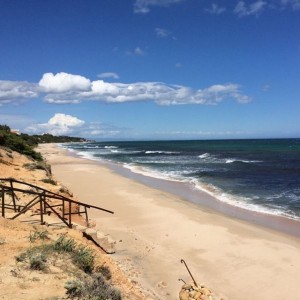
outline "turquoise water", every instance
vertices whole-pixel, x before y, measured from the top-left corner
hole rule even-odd
[[[203,190],[213,195],[219,199],[232,205],[263,212],[284,216],[295,219],[300,219],[300,139],[260,139],[258,140],[234,140],[202,141],[163,141],[101,142],[70,144],[66,146],[80,155],[90,159],[109,161],[120,164],[133,172],[161,179],[173,180],[190,184],[191,188]]]

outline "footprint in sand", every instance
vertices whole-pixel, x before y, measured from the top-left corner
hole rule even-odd
[[[166,288],[168,286],[166,282],[162,281],[161,281],[156,285],[161,288]]]

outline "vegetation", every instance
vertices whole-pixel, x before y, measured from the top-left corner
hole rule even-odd
[[[69,299],[86,300],[122,300],[121,295],[119,291],[111,285],[110,281],[111,277],[111,273],[108,267],[102,266],[94,268],[94,254],[91,249],[78,244],[72,239],[65,236],[61,236],[55,241],[44,243],[44,241],[49,239],[48,235],[48,231],[40,231],[35,227],[35,231],[31,233],[29,239],[32,244],[39,240],[44,244],[31,247],[26,251],[16,257],[16,261],[21,263],[23,266],[36,271],[47,272],[51,272],[50,264],[54,261],[53,258],[66,255],[67,261],[69,261],[82,272],[77,271],[71,274],[75,279],[65,283],[66,292]]]
[[[83,142],[87,140],[78,137],[58,136],[54,136],[50,134],[36,135],[31,135],[20,133],[22,134],[17,134],[12,132],[9,126],[5,125],[0,125],[0,145],[11,149],[15,151],[28,156],[36,160],[41,161],[42,157],[40,153],[36,152],[34,149],[38,144],[43,143],[54,143],[77,142]]]
[[[101,274],[95,272],[91,277],[87,277],[66,282],[65,287],[67,289],[67,293],[70,299],[74,299],[105,300],[107,299],[112,300],[122,300],[120,292],[109,284]]]
[[[41,180],[42,182],[54,185],[57,185],[56,181],[52,179],[48,178],[43,179]]]

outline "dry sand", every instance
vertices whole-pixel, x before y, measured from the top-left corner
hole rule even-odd
[[[115,211],[114,215],[92,210],[90,214],[102,231],[110,234],[117,242],[117,252],[113,257],[134,283],[153,299],[177,299],[182,283],[178,281],[179,277],[190,282],[190,277],[180,260],[185,259],[197,282],[206,284],[218,295],[231,300],[295,300],[300,299],[300,239],[295,237],[231,218],[190,203],[172,194],[152,188],[120,175],[105,166],[95,162],[72,156],[69,152],[54,145],[41,145],[39,149],[51,165],[55,177],[66,185],[81,201],[100,206]]]
[[[55,216],[45,216],[49,227],[39,225],[39,216],[34,214],[32,210],[24,215],[22,215],[16,220],[10,220],[0,217],[0,299],[11,300],[34,300],[67,299],[66,290],[64,286],[67,281],[74,279],[74,273],[78,274],[78,270],[72,265],[67,257],[59,259],[48,259],[46,271],[32,270],[28,267],[26,263],[17,262],[16,257],[28,250],[31,247],[37,246],[37,242],[31,244],[28,237],[38,230],[43,233],[46,229],[51,240],[56,240],[60,235],[65,235],[69,238],[74,239],[77,244],[86,246],[94,251],[95,255],[95,262],[96,266],[106,265],[110,270],[112,275],[112,284],[117,287],[122,293],[124,300],[144,300],[145,298],[135,286],[121,270],[112,259],[112,257],[106,254],[92,242],[83,237],[81,232],[76,230],[66,228]],[[29,168],[25,166],[35,162],[18,153],[5,148],[0,147],[0,178],[13,178],[43,187],[54,192],[59,192],[62,186],[60,184],[54,185],[42,182],[43,179],[49,179],[47,172],[45,170]],[[19,201],[25,204],[28,199],[18,193]],[[6,209],[6,217],[12,217],[14,213]],[[81,221],[77,217],[76,222]]]

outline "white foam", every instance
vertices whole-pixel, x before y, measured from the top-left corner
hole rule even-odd
[[[236,196],[226,193],[220,189],[211,184],[202,183],[196,179],[193,179],[192,181],[195,188],[205,192],[209,194],[220,201],[228,204],[232,206],[238,207],[244,209],[255,212],[258,212],[278,216],[283,216],[292,219],[300,220],[298,219],[300,218],[289,213],[284,211],[281,206],[268,207],[261,205],[253,203],[251,198]]]
[[[172,151],[174,152],[170,151],[145,151],[145,154],[178,154],[181,152],[176,152]]]
[[[210,155],[209,153],[205,153],[198,156],[198,157],[202,159],[205,159],[211,156]]]

